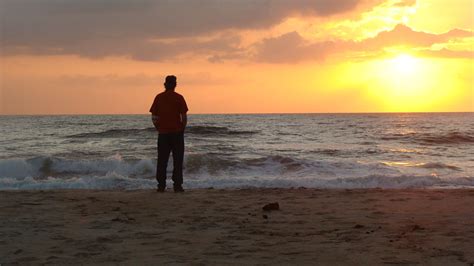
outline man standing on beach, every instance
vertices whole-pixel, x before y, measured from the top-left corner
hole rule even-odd
[[[150,110],[152,114],[152,121],[159,134],[157,147],[158,151],[158,156],[156,176],[158,183],[158,192],[164,192],[166,187],[166,171],[170,153],[172,151],[173,159],[173,170],[172,179],[174,183],[173,187],[175,192],[185,192],[182,186],[183,180],[183,174],[184,144],[184,132],[187,122],[187,114],[188,108],[183,96],[174,91],[177,85],[176,76],[171,75],[166,77],[164,85],[165,91],[156,96]]]

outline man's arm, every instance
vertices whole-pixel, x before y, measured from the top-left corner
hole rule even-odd
[[[186,127],[187,123],[187,115],[186,113],[182,113],[181,116],[183,127],[183,131]]]
[[[158,131],[158,125],[159,119],[157,107],[158,107],[158,94],[154,99],[154,100],[151,107],[150,108],[149,113],[150,111],[151,115],[152,122],[156,130]]]
[[[156,130],[158,130],[159,118],[159,116],[155,115],[152,114],[152,121],[154,126]]]
[[[185,100],[184,97],[181,96],[181,109],[180,107],[181,120],[183,127],[183,132],[186,127],[187,125],[187,116],[188,108]]]

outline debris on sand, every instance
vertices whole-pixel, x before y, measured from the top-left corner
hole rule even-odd
[[[279,210],[279,203],[277,202],[273,203],[271,203],[264,205],[262,209],[265,211]]]

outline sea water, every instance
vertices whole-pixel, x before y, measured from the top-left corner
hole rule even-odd
[[[329,188],[395,188],[474,187],[474,113],[399,113],[393,114],[263,114],[189,115],[189,123],[185,133],[184,187],[189,188],[296,187]],[[147,189],[155,187],[157,133],[153,127],[149,115],[74,115],[70,116],[0,116],[0,190],[25,189]],[[168,174],[172,172],[172,160],[170,159]]]

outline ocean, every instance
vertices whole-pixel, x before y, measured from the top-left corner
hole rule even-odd
[[[189,115],[189,123],[185,133],[185,151],[184,188],[190,188],[306,187],[315,188],[447,188],[474,187],[474,113],[396,113],[390,114],[235,114]],[[157,134],[148,115],[65,115],[61,116],[0,116],[0,190],[59,189],[155,189],[156,151]],[[168,184],[171,184],[172,159],[170,159]]]

